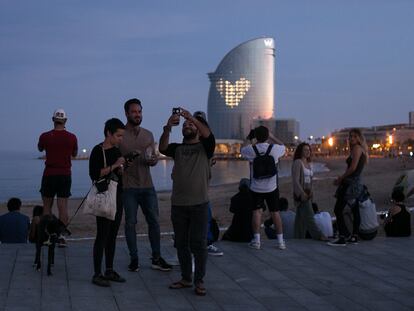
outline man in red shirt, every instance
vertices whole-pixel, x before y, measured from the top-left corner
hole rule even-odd
[[[39,151],[45,151],[46,155],[45,168],[42,179],[40,193],[41,191],[44,208],[44,214],[51,214],[51,210],[53,205],[54,197],[57,196],[57,202],[59,218],[64,224],[68,224],[68,214],[67,207],[68,197],[72,194],[70,193],[71,185],[71,157],[76,157],[78,150],[77,139],[75,135],[67,131],[65,127],[67,119],[66,112],[62,109],[57,109],[54,113],[52,119],[54,123],[54,128],[50,131],[41,134],[39,138],[38,147]]]

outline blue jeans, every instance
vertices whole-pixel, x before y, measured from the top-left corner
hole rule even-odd
[[[160,229],[158,220],[159,215],[157,195],[153,187],[151,188],[128,188],[123,190],[123,203],[125,211],[125,234],[131,260],[138,260],[138,255],[136,233],[137,216],[138,206],[140,206],[148,224],[148,233],[152,251],[152,257],[156,259],[160,257]]]

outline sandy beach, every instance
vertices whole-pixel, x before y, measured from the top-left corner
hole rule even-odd
[[[363,173],[363,181],[367,186],[376,204],[378,211],[389,209],[389,199],[393,185],[399,176],[407,169],[414,169],[414,159],[404,163],[400,159],[394,158],[371,158]],[[333,184],[334,178],[343,173],[346,167],[345,158],[316,158],[314,162],[325,162],[330,171],[316,174],[314,181],[314,201],[317,202],[321,211],[329,211],[333,216],[333,209],[335,202],[334,193],[336,188]],[[210,198],[213,208],[213,213],[218,222],[221,227],[226,227],[231,223],[232,215],[229,211],[230,198],[237,193],[238,184],[227,184],[210,188]],[[94,236],[95,232],[95,221],[94,217],[82,214],[81,209],[70,225],[73,238],[88,237]],[[172,232],[172,227],[170,217],[170,192],[158,192],[160,219],[161,232]],[[292,200],[291,177],[280,178],[280,190],[281,196],[286,197],[289,201],[290,208],[294,209]],[[139,219],[137,229],[139,233],[147,233],[147,227],[142,213],[140,210],[138,218]],[[79,198],[72,198],[69,203],[69,210],[70,216],[74,214],[81,201]],[[33,205],[37,203],[41,203],[40,199],[39,202],[25,202],[22,208],[22,212],[30,217]],[[8,211],[3,203],[1,207],[2,214]],[[118,234],[123,235],[123,224]],[[413,202],[409,202],[408,206],[414,206]],[[291,162],[290,158],[282,160]],[[56,206],[53,211],[57,213]]]

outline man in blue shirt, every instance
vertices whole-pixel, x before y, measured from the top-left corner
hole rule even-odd
[[[30,225],[30,218],[20,213],[20,208],[22,204],[21,200],[17,198],[12,198],[8,201],[7,205],[9,212],[1,216],[0,217],[0,243],[27,243],[28,232]]]

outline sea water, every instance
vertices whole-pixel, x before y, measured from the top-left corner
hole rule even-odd
[[[44,168],[44,160],[38,159],[41,154],[34,152],[22,152],[0,151],[0,202],[5,202],[11,197],[18,197],[24,201],[37,201],[42,198],[39,192],[41,180]],[[218,160],[212,168],[212,176],[211,185],[214,186],[231,183],[237,183],[242,178],[249,178],[249,165],[247,161],[237,160]],[[76,198],[85,196],[91,185],[91,181],[88,174],[88,160],[72,160],[72,197]],[[168,191],[172,189],[171,173],[174,162],[171,160],[160,160],[157,165],[151,168],[151,173],[156,191]],[[279,176],[282,177],[290,176],[291,164],[291,160],[282,160],[279,166]],[[314,163],[314,172],[320,172],[327,169],[323,163]]]

